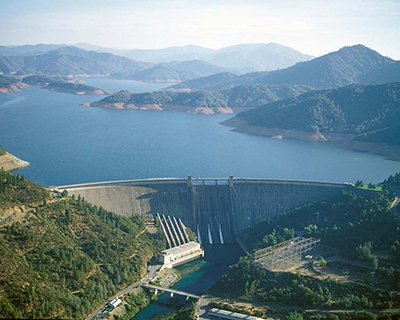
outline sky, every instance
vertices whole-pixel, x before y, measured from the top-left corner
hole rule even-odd
[[[45,43],[65,43],[72,44],[82,42],[108,47],[128,49],[139,48],[160,48],[193,44],[215,49],[241,43],[266,43],[273,42],[288,46],[307,54],[319,56],[348,45],[363,44],[386,56],[400,60],[400,0],[224,0],[54,0],[0,0],[0,45],[15,45]]]

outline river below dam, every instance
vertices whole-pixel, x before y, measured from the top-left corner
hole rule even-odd
[[[7,94],[0,94],[0,145],[14,155],[29,162],[30,166],[14,171],[42,185],[59,185],[112,180],[165,177],[220,177],[227,178],[230,174],[236,177],[320,180],[342,182],[354,182],[359,179],[368,182],[377,183],[400,170],[400,162],[388,161],[383,156],[337,148],[333,143],[327,143],[284,139],[280,140],[264,137],[232,132],[230,128],[219,124],[233,115],[200,115],[163,111],[114,110],[83,107],[79,104],[100,100],[105,96],[82,96],[45,90],[36,86],[31,86],[27,89]],[[88,84],[113,91],[126,90],[137,92],[158,90],[170,84],[153,84],[124,80],[102,78],[84,79]]]
[[[171,287],[175,289],[195,294],[201,295],[217,281],[227,269],[229,265],[236,263],[244,253],[237,244],[215,244],[211,245],[204,245],[205,255],[204,259],[199,259],[177,267],[181,274],[182,279]],[[166,305],[169,300],[169,293],[165,293],[158,297],[157,300],[138,313],[134,318],[136,320],[147,320],[159,314],[171,312],[175,309]],[[179,297],[179,302],[183,303],[186,299],[183,297]]]

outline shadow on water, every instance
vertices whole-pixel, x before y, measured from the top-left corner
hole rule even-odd
[[[172,288],[196,294],[202,294],[216,282],[228,268],[228,266],[238,261],[238,260],[244,253],[237,244],[226,244],[222,245],[218,244],[212,245],[204,245],[205,253],[204,259],[196,260],[181,266],[177,267],[181,274],[182,278],[179,282],[172,286]],[[170,300],[169,293],[165,293],[158,297],[156,301],[152,303],[133,318],[136,320],[141,320],[150,319],[155,315],[167,313],[174,310],[172,306],[167,306]],[[175,307],[185,303],[185,298],[177,296],[175,305]]]

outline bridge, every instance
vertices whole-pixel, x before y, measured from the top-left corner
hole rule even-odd
[[[142,287],[150,289],[154,289],[156,295],[158,292],[158,290],[168,292],[170,293],[170,297],[172,298],[174,294],[180,295],[182,296],[186,296],[186,299],[192,298],[196,299],[200,299],[202,297],[191,293],[186,292],[173,289],[165,288],[158,286],[152,285],[146,284],[148,285],[144,285],[140,286]]]

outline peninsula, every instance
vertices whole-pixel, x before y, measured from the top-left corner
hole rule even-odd
[[[265,104],[271,102],[292,97],[311,90],[311,88],[306,86],[290,85],[256,85],[243,85],[223,90],[210,91],[208,90],[188,91],[188,92],[171,89],[172,90],[137,94],[126,91],[121,91],[114,94],[99,101],[84,105],[86,106],[113,109],[161,110],[165,110],[182,112],[200,114],[228,114],[248,110]]]
[[[360,151],[368,151],[374,153],[386,155],[390,159],[400,161],[400,144],[399,101],[400,82],[377,85],[351,85],[329,90],[312,91],[296,97],[270,103],[260,107],[240,113],[234,117],[221,124],[234,127],[234,131],[252,134],[268,136],[280,139],[289,138],[317,141],[329,141],[337,143],[342,147]]]
[[[28,76],[23,78],[22,82],[26,84],[35,85],[40,86],[51,91],[55,91],[74,94],[79,95],[107,95],[111,94],[111,92],[98,88],[86,85],[74,80],[69,79],[64,77],[36,76]]]
[[[0,146],[0,168],[5,169],[3,170],[8,171],[24,167],[29,165],[30,164],[26,161],[22,160],[7,152],[2,148]]]
[[[16,79],[11,77],[7,77],[2,75],[0,75],[0,93],[7,93],[20,90],[21,89],[28,87],[28,85]]]

